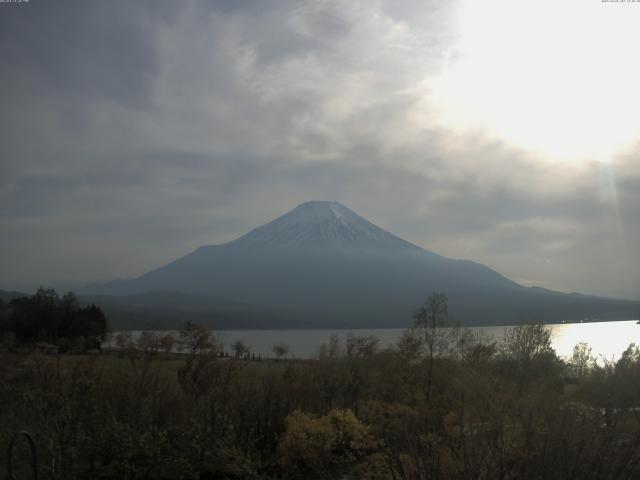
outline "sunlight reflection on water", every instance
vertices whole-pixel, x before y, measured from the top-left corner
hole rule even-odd
[[[320,345],[329,341],[331,335],[337,335],[344,347],[348,334],[363,336],[374,335],[378,337],[382,346],[396,343],[402,333],[403,329],[317,329],[315,330],[229,330],[217,332],[218,337],[222,340],[224,349],[229,352],[234,341],[241,340],[251,347],[251,353],[265,357],[272,357],[272,347],[276,344],[284,344],[289,347],[291,356],[298,358],[312,358],[317,357]],[[562,357],[570,356],[575,345],[582,341],[588,343],[594,356],[600,360],[605,359],[610,360],[619,358],[621,353],[632,343],[640,344],[640,325],[636,324],[636,320],[564,324],[550,324],[552,345],[558,355]],[[493,326],[491,327],[475,327],[470,330],[485,334],[499,341],[504,337],[506,326]],[[141,332],[132,332],[135,339]]]
[[[552,344],[559,356],[570,356],[574,346],[579,342],[586,342],[592,349],[593,353],[596,357],[610,360],[618,358],[623,351],[632,343],[640,344],[640,327],[634,319],[630,321],[598,322],[575,324],[552,325]]]
[[[264,356],[271,356],[271,346],[277,343],[283,343],[289,346],[292,354],[299,358],[309,358],[317,356],[320,344],[328,341],[331,335],[337,335],[344,344],[349,333],[356,335],[375,335],[380,339],[383,346],[396,343],[402,333],[403,329],[360,329],[348,330],[269,330],[227,331],[219,332],[227,348],[235,341],[241,339],[252,347],[252,352]],[[617,357],[633,342],[640,344],[640,327],[634,319],[626,321],[562,324],[550,324],[552,345],[558,355],[562,357],[570,356],[575,345],[582,341],[588,343],[594,356],[610,360]],[[492,326],[490,327],[475,327],[470,330],[485,334],[499,341],[504,337],[506,326]]]

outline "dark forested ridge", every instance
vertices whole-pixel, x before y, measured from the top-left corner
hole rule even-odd
[[[293,309],[259,306],[206,296],[167,291],[157,291],[123,296],[88,294],[73,295],[80,306],[98,305],[108,318],[111,328],[118,330],[154,330],[177,329],[187,320],[207,325],[216,329],[302,328],[306,328],[309,324],[302,313]],[[7,304],[13,299],[31,297],[32,294],[0,290],[0,299]]]
[[[114,329],[135,329],[139,330],[150,329],[158,330],[179,328],[186,319],[218,329],[304,328],[308,326],[308,322],[301,313],[292,309],[252,305],[218,298],[172,291],[155,291],[122,296],[83,294],[78,297],[82,304],[94,303],[101,306],[109,318]]]
[[[409,308],[393,322],[382,321],[376,316],[364,317],[367,308],[343,307],[339,312],[330,304],[322,305],[311,311],[298,307],[278,307],[250,304],[212,297],[172,291],[153,291],[139,294],[125,295],[81,294],[76,297],[79,305],[86,306],[93,304],[98,305],[109,319],[110,326],[116,330],[155,330],[178,329],[186,319],[220,330],[258,329],[357,328],[393,327],[402,328],[410,325],[414,308]],[[545,292],[546,303],[537,303],[535,294],[523,300],[516,296],[502,299],[497,307],[488,297],[467,298],[463,300],[454,298],[449,300],[452,315],[467,326],[480,325],[518,324],[534,318],[550,323],[585,319],[611,320],[635,318],[640,307],[637,302],[609,300],[573,294],[576,303],[566,302],[567,295]],[[27,293],[0,291],[0,297],[6,304],[11,299],[31,296]]]

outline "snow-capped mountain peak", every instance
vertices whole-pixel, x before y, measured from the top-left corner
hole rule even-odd
[[[418,249],[420,248],[376,226],[340,203],[329,201],[311,201],[301,204],[289,212],[264,225],[253,230],[231,243],[239,247],[274,247],[297,248],[350,247],[367,248],[391,248]]]

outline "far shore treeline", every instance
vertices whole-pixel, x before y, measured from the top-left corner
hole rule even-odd
[[[14,298],[6,302],[0,298],[0,338],[5,346],[12,348],[40,348],[49,349],[54,348],[61,352],[74,351],[100,350],[108,331],[108,323],[107,318],[99,306],[92,304],[81,307],[74,292],[69,292],[61,297],[52,289],[39,288],[34,295]]]

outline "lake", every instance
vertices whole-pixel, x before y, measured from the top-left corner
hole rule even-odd
[[[265,357],[274,357],[271,349],[274,344],[283,344],[289,347],[290,355],[296,358],[312,358],[317,357],[320,345],[329,341],[331,335],[337,335],[344,347],[348,334],[361,336],[374,335],[379,338],[382,346],[396,343],[404,329],[390,328],[388,329],[326,329],[304,330],[228,330],[215,332],[223,344],[224,350],[231,351],[231,346],[236,340],[241,340],[251,347],[251,353]],[[580,342],[587,342],[592,348],[593,354],[600,359],[617,359],[632,341],[640,345],[640,325],[636,324],[636,320],[623,321],[557,324],[549,324],[545,326],[551,330],[552,346],[560,357],[570,356],[575,345]],[[469,329],[477,333],[481,332],[498,340],[503,339],[506,326],[490,326],[488,327],[474,327]],[[136,339],[140,332],[133,332]]]

